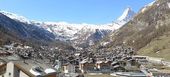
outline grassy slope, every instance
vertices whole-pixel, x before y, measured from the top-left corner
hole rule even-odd
[[[166,60],[170,61],[170,31],[169,33],[159,37],[153,40],[148,44],[144,47],[139,50],[138,53],[138,54],[143,55],[154,57],[158,57],[163,58]]]
[[[166,9],[166,11],[163,16],[165,17],[165,20],[161,20],[157,21],[158,23],[159,21],[162,22],[163,26],[161,26],[161,27],[165,28],[161,30],[162,32],[160,35],[153,39],[146,45],[140,49],[139,49],[137,54],[142,55],[144,55],[154,57],[164,58],[164,60],[170,61],[170,22],[169,24],[170,18],[170,13],[169,9]],[[160,26],[160,24],[156,24],[155,26]],[[160,32],[160,30],[156,31],[159,32]],[[164,11],[163,9],[162,11]]]

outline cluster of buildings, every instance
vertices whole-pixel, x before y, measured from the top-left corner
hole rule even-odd
[[[16,52],[7,52],[10,54],[6,54],[3,49],[0,49],[4,55],[5,53],[6,58],[4,57],[0,57],[2,59],[0,65],[0,77],[83,77],[83,74],[88,74],[92,73],[99,74],[109,74],[115,76],[139,77],[141,77],[152,76],[152,74],[143,67],[141,65],[149,64],[148,63],[148,61],[154,61],[156,59],[151,59],[146,56],[139,56],[135,55],[134,49],[130,47],[127,47],[117,46],[110,51],[108,51],[100,50],[96,52],[90,51],[64,51],[58,52],[60,51],[55,51],[55,49],[50,49],[50,51],[45,51],[37,52],[31,48],[29,47],[24,47],[24,51],[17,50]],[[9,56],[14,56],[12,55],[16,54],[21,58],[9,60]],[[8,47],[8,51],[10,50],[11,46],[6,46],[7,49]],[[47,50],[49,49],[45,48],[43,48]],[[32,52],[36,52],[37,53],[32,53]],[[22,49],[23,47],[19,48]]]
[[[134,75],[134,77],[142,77],[146,77],[149,72],[145,71],[146,72],[141,71],[140,65],[138,61],[140,61],[144,60],[142,56],[142,58],[139,56],[134,56],[134,50],[131,48],[119,47],[115,47],[113,50],[113,52],[101,52],[99,51],[94,53],[92,52],[77,52],[71,55],[72,56],[67,56],[64,60],[57,61],[61,63],[61,66],[62,72],[67,75],[70,74],[70,76],[74,73],[78,73],[87,74],[91,73],[100,74],[112,74],[116,72],[123,72],[125,72],[121,74],[119,73],[119,76],[124,75],[130,74],[134,74],[132,75],[128,76],[131,77],[133,77],[133,76]],[[116,75],[118,75],[117,73]],[[68,57],[68,60],[67,58]],[[72,59],[69,59],[70,58]]]

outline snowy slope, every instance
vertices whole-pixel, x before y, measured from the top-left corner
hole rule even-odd
[[[30,24],[24,23],[17,21],[14,20],[1,13],[0,14],[0,28],[4,30],[0,31],[4,34],[10,35],[10,37],[14,38],[14,37],[19,39],[21,42],[21,40],[26,41],[30,41],[28,42],[34,41],[39,42],[43,43],[41,42],[45,43],[45,41],[50,42],[50,41],[54,41],[55,37],[53,34],[44,29],[34,25]]]
[[[12,13],[1,10],[0,9],[0,13],[1,13],[7,16],[12,19],[22,22],[27,23],[29,24],[30,22],[28,19],[23,16],[22,16]]]
[[[146,5],[142,8],[140,12],[144,13],[149,7],[153,5],[156,1],[154,1]]]
[[[84,23],[78,24],[63,22],[44,22],[32,20],[30,20],[22,16],[15,14],[3,11],[0,11],[0,13],[1,13],[9,17],[10,18],[15,20],[18,21],[28,24],[35,25],[48,31],[54,34],[55,35],[55,39],[58,40],[65,41],[70,40],[75,41],[79,41],[79,43],[86,40],[90,39],[91,40],[96,41],[96,39],[99,40],[101,39],[108,34],[113,31],[120,28],[123,25],[133,18],[133,16],[136,14],[129,8],[128,8],[123,12],[122,16],[120,16],[116,22],[112,23],[108,23],[99,25],[91,24]],[[83,38],[80,40],[78,39]]]
[[[129,8],[125,9],[125,11],[123,13],[117,20],[122,21],[123,20],[127,21],[133,17],[135,13],[130,9],[132,8],[127,7]]]
[[[113,24],[106,24],[100,25],[88,24],[84,23],[80,24],[75,24],[64,22],[31,22],[32,24],[37,25],[38,25],[43,28],[49,31],[50,32],[51,32],[56,35],[56,39],[59,40],[65,41],[66,40],[71,40],[78,39],[80,35],[82,34],[84,36],[83,34],[84,33],[91,33],[95,32],[96,29],[105,30],[109,30],[113,31],[115,30],[117,26],[109,26]],[[82,29],[83,31],[83,33],[82,33]],[[77,36],[78,34],[79,36]]]

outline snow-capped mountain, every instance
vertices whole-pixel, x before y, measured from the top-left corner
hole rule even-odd
[[[42,28],[55,35],[55,39],[57,40],[64,41],[72,41],[74,43],[87,43],[91,44],[97,41],[98,41],[111,32],[117,29],[118,29],[130,20],[132,19],[135,14],[130,8],[128,8],[123,12],[122,16],[120,16],[116,22],[112,23],[103,24],[99,25],[91,24],[81,23],[83,24],[78,24],[63,22],[45,22],[30,20],[22,16],[20,16],[16,14],[11,13],[3,11],[0,11],[0,13],[4,14],[5,15],[10,18],[23,23],[31,25],[34,25],[38,27]]]
[[[0,10],[0,14],[1,13],[12,19],[22,22],[26,23],[30,23],[30,21],[26,18],[23,16],[22,16],[12,13],[6,11]]]
[[[1,13],[0,14],[0,30],[1,28],[0,32],[2,35],[6,35],[7,37],[5,38],[9,39],[13,39],[11,38],[15,39],[14,38],[20,41],[21,41],[21,40],[25,42],[28,41],[29,41],[29,43],[35,42],[36,40],[36,43],[42,43],[54,41],[55,37],[54,34],[51,33],[44,29],[34,25],[21,22],[17,21],[14,20]]]
[[[132,9],[128,7],[129,8],[126,8],[122,15],[117,19],[116,24],[120,25],[121,26],[125,24],[134,17],[135,13],[136,12],[132,11]]]

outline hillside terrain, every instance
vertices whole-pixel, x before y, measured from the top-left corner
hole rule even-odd
[[[170,49],[169,44],[170,46],[170,21],[170,0],[157,0],[153,2],[142,8],[138,13],[133,19],[118,30],[114,32],[110,35],[101,41],[99,45],[98,43],[98,46],[93,46],[99,48],[104,48],[108,50],[110,50],[115,46],[120,45],[124,45],[133,47],[137,51],[136,54],[157,57],[165,58],[166,60],[170,60],[169,54],[168,54]],[[102,44],[105,43],[106,43],[109,42],[108,44],[104,45]]]

